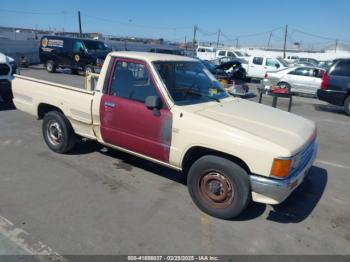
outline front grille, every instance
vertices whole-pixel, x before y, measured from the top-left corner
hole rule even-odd
[[[312,157],[315,146],[316,141],[314,140],[312,140],[307,147],[302,150],[298,155],[299,161],[298,165],[291,170],[291,175],[295,175],[295,174],[300,172],[304,169],[311,159]]]
[[[9,66],[6,64],[0,64],[0,75],[8,75],[10,71],[10,70]]]

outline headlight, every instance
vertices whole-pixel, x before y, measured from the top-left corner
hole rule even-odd
[[[293,160],[290,158],[283,159],[275,158],[271,170],[271,176],[281,179],[288,177],[290,173],[292,165]]]

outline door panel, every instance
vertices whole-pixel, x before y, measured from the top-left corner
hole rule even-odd
[[[146,85],[141,85],[145,80],[144,74],[138,80],[137,76],[141,73],[140,68],[133,72],[134,76],[132,80],[132,85],[128,79],[122,77],[118,79],[117,75],[122,76],[121,71],[125,71],[130,69],[118,69],[117,63],[121,62],[128,65],[133,64],[141,65],[145,68],[149,78],[151,86],[155,88],[156,94],[159,94],[153,80],[145,63],[131,60],[118,60],[115,63],[112,73],[114,72],[112,79],[110,81],[109,93],[103,95],[100,105],[101,129],[102,138],[107,143],[118,146],[137,153],[168,163],[170,150],[172,129],[172,116],[170,110],[164,105],[159,115],[154,114],[153,110],[148,109],[141,100],[145,95],[140,89],[144,89]],[[125,95],[132,86],[133,90],[129,93],[130,97]],[[135,94],[138,100],[129,99]],[[150,87],[147,84],[147,91]],[[145,92],[150,94],[150,91]]]

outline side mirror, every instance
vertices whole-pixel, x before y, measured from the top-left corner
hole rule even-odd
[[[276,63],[275,66],[278,70],[279,66],[280,68],[280,64]]]
[[[160,116],[160,111],[159,111],[162,107],[162,102],[160,98],[161,97],[155,96],[148,96],[145,101],[145,105],[148,109],[153,110],[153,114],[156,116]]]
[[[79,51],[82,53],[85,53],[85,48],[84,47],[80,47]]]

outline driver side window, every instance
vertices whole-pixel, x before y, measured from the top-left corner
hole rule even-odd
[[[147,96],[158,96],[155,85],[154,85],[152,80],[146,67],[143,63],[132,62],[122,61],[116,61],[115,67],[110,87],[110,95],[132,100],[144,103]]]

